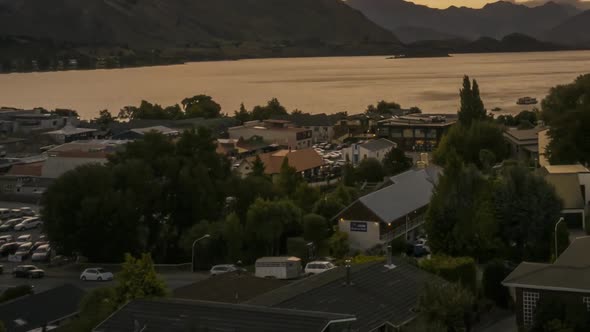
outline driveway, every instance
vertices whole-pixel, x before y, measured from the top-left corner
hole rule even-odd
[[[480,330],[477,331],[480,332],[517,332],[516,319],[514,315],[510,315],[510,316],[503,318],[503,319],[496,322],[491,325],[484,328]]]

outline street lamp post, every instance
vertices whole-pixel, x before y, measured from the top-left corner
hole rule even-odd
[[[554,233],[555,249],[555,260],[557,260],[558,252],[557,235],[557,228],[560,223],[564,221],[564,219],[565,218],[561,217],[560,218],[555,225]]]
[[[205,235],[195,240],[192,245],[192,256],[191,265],[191,269],[194,274],[195,270],[195,265],[194,267],[195,259],[195,246],[197,243],[198,242],[202,240],[210,237],[210,235],[209,234],[205,234]]]

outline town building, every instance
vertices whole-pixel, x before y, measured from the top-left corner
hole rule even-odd
[[[42,177],[54,179],[69,171],[74,169],[79,166],[90,164],[106,164],[108,155],[113,154],[127,142],[120,140],[91,140],[89,141],[79,141],[67,143],[54,148],[47,151],[47,160],[44,162],[42,170]]]
[[[590,312],[590,254],[590,237],[582,237],[574,240],[571,244],[558,258],[553,264],[547,264],[523,262],[505,278],[502,284],[509,289],[515,303],[516,321],[519,328],[525,330],[533,326],[535,319],[535,311],[540,302],[548,296],[562,300],[566,303],[578,303]]]
[[[343,210],[334,218],[337,222],[339,231],[348,233],[349,244],[352,249],[365,250],[387,243],[400,236],[404,236],[408,239],[415,237],[417,230],[424,224],[424,214],[430,201],[434,187],[438,181],[440,169],[435,166],[418,170],[411,170],[389,178],[391,184],[381,189],[361,197]]]
[[[380,139],[375,139],[352,144],[348,147],[342,149],[342,158],[348,161],[353,165],[358,165],[362,160],[370,158],[377,159],[378,161],[382,161],[386,154],[392,150],[392,149],[397,147],[397,144],[387,139],[382,138]]]
[[[311,114],[303,113],[301,114],[293,114],[272,118],[275,120],[286,120],[292,122],[297,127],[311,130],[312,134],[312,143],[330,142],[334,137],[334,122],[331,117],[324,113],[318,114]]]
[[[323,158],[313,149],[291,150],[285,149],[258,155],[265,167],[265,174],[272,176],[279,174],[283,163],[286,157],[288,160],[288,164],[292,167],[305,178],[309,179],[319,175],[322,167],[326,164]],[[238,166],[237,170],[240,175],[244,177],[251,173],[253,165],[256,159],[256,156],[244,159]]]
[[[504,131],[503,136],[508,146],[512,158],[522,161],[529,161],[536,167],[539,160],[539,132],[545,131],[545,127],[537,127],[530,129],[526,129],[508,128]]]
[[[14,332],[21,332],[42,331],[43,326],[50,330],[64,324],[73,317],[78,314],[80,302],[86,293],[77,287],[70,284],[66,284],[46,291],[21,297],[11,301],[0,304],[0,319],[4,324],[7,331]]]
[[[448,131],[451,126],[457,122],[457,115],[417,114],[412,114],[378,121],[376,132],[377,137],[386,138],[398,144],[399,148],[405,151],[411,151],[424,152],[433,151],[438,145],[444,134]]]
[[[80,140],[89,140],[95,138],[95,134],[97,131],[97,129],[87,128],[78,128],[68,124],[62,128],[58,130],[52,131],[45,133],[47,135],[51,137],[53,141],[59,144],[62,144]]]
[[[292,122],[285,120],[266,120],[262,121],[249,121],[240,126],[228,128],[229,138],[236,139],[242,138],[247,140],[253,137],[259,137],[263,140],[272,144],[276,144],[288,148],[298,150],[308,148],[312,146],[312,130],[296,127]]]
[[[24,110],[8,108],[0,108],[0,133],[2,134],[9,135],[15,133],[22,133],[27,134],[33,132],[38,132],[52,130],[56,130],[63,127],[68,124],[75,125],[79,124],[79,119],[73,112],[65,111],[64,114],[67,113],[70,115],[61,115],[44,111],[40,109],[28,110]]]
[[[419,315],[417,308],[419,295],[426,283],[445,282],[437,277],[396,257],[391,257],[387,260],[356,265],[349,267],[341,266],[281,287],[244,302],[248,304],[295,310],[308,310],[346,314],[356,317],[355,321],[351,322],[350,332],[369,332],[421,331],[412,327],[415,320]]]
[[[270,144],[257,137],[253,137],[247,140],[242,138],[238,139],[217,139],[216,141],[217,145],[216,150],[217,153],[228,157],[232,157],[239,160],[252,156],[277,150],[278,146],[275,144]]]
[[[180,131],[163,126],[151,126],[153,127],[138,128],[134,128],[120,133],[112,136],[112,139],[117,140],[135,140],[142,139],[146,134],[151,133],[158,133],[168,137],[174,138],[180,135]]]
[[[348,332],[350,326],[357,319],[352,315],[303,310],[296,310],[280,308],[271,308],[249,305],[175,299],[156,299],[152,300],[134,300],[129,302],[93,329],[92,332],[161,332],[212,331],[269,332],[273,331],[292,332]]]
[[[584,229],[585,225],[584,221],[588,212],[588,208],[590,204],[590,170],[578,163],[573,165],[547,165],[539,170],[540,174],[544,177],[547,182],[554,186],[557,194],[561,199],[563,203],[562,215],[570,228],[579,229]]]

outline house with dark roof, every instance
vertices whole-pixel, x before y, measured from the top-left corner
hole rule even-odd
[[[8,332],[26,332],[46,326],[58,326],[78,314],[80,302],[85,295],[84,291],[71,284],[67,284],[43,292],[18,298],[14,300],[0,304],[0,319],[4,324]]]
[[[577,302],[585,306],[590,313],[590,254],[590,237],[582,237],[574,240],[571,244],[558,258],[553,264],[546,264],[523,262],[505,278],[502,284],[509,288],[515,304],[517,326],[524,329],[531,327],[534,323],[535,311],[537,306],[544,297],[551,296],[573,303]]]
[[[178,130],[159,125],[157,126],[148,127],[142,128],[134,128],[115,135],[113,135],[112,139],[117,140],[134,140],[141,139],[148,133],[158,133],[168,137],[176,137],[180,135],[180,133]]]
[[[329,142],[334,138],[334,121],[326,113],[315,114],[301,113],[303,114],[289,114],[289,115],[273,117],[273,119],[280,120],[287,120],[293,123],[297,127],[311,130],[312,134],[312,143]]]
[[[430,201],[434,187],[438,181],[440,169],[436,167],[430,167],[425,169],[411,170],[392,177],[388,180],[391,184],[381,189],[361,197],[343,210],[335,218],[338,223],[338,229],[348,234],[351,248],[363,250],[369,249],[377,245],[386,243],[400,236],[413,237],[417,231],[424,223],[424,214]]]
[[[249,121],[240,126],[228,128],[229,138],[236,139],[242,138],[247,140],[253,137],[259,137],[272,144],[276,144],[286,148],[297,149],[303,149],[312,147],[312,132],[311,130],[295,126],[291,121],[285,120],[265,120],[263,121]]]
[[[539,133],[545,130],[545,127],[540,126],[530,129],[507,128],[503,133],[504,139],[509,148],[512,158],[523,161],[532,161],[535,165],[538,164],[539,158]]]
[[[377,123],[376,130],[377,137],[386,138],[398,144],[398,147],[404,151],[415,151],[420,152],[433,151],[438,145],[443,136],[458,119],[457,115],[441,114],[410,114],[408,115],[398,116],[382,120]]]
[[[581,229],[585,228],[584,220],[588,214],[588,209],[590,202],[590,170],[579,164],[573,165],[548,165],[540,169],[539,172],[545,179],[549,183],[555,188],[557,195],[561,198],[563,205],[561,213],[570,228]]]
[[[387,139],[382,138],[380,139],[375,139],[357,143],[352,144],[348,147],[342,149],[342,157],[347,160],[353,165],[358,165],[362,160],[370,158],[376,159],[382,161],[386,154],[394,148],[397,147],[397,144]]]
[[[97,131],[97,129],[87,128],[78,128],[68,124],[62,128],[58,130],[52,131],[45,133],[45,134],[50,136],[56,143],[62,144],[71,142],[79,140],[88,140],[94,138],[94,135]]]
[[[156,300],[135,300],[128,303],[92,330],[95,332],[189,332],[197,331],[218,332],[278,332],[347,332],[356,319],[353,315],[329,313],[316,311],[287,309],[283,308],[272,308],[250,305],[176,299],[158,299]]]
[[[419,295],[425,283],[432,282],[442,282],[439,278],[410,264],[399,258],[393,257],[390,262],[381,261],[352,266],[347,274],[347,267],[340,267],[294,282],[246,302],[250,304],[289,309],[302,310],[325,311],[356,316],[356,321],[352,322],[350,331],[360,331],[364,332],[379,331],[398,331],[403,327],[409,327],[418,314],[416,310]]]

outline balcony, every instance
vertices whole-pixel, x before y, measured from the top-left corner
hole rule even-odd
[[[380,235],[380,241],[386,243],[384,242],[389,242],[399,237],[404,236],[408,232],[413,230],[423,225],[425,221],[424,215],[422,214],[413,219],[408,220],[407,223],[401,223],[390,231]]]

